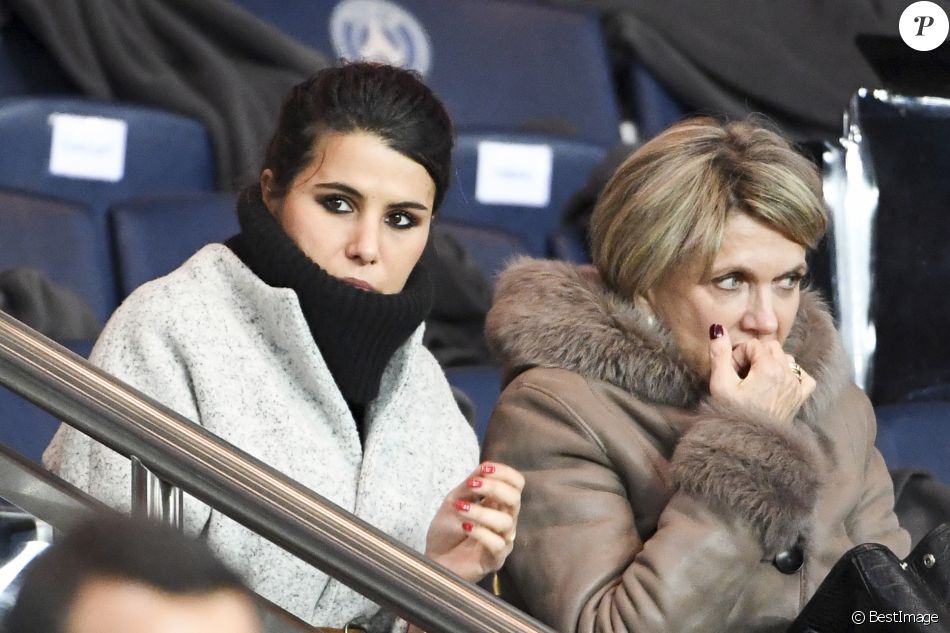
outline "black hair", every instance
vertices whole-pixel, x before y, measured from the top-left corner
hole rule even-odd
[[[267,147],[262,169],[269,169],[273,172],[272,192],[279,197],[285,195],[294,178],[312,160],[314,147],[321,134],[328,132],[346,133],[356,131],[364,131],[377,135],[391,148],[423,166],[435,183],[434,212],[440,206],[450,181],[451,155],[454,139],[452,124],[445,107],[415,72],[374,62],[354,62],[324,69],[294,87],[283,103],[276,130]]]
[[[233,590],[250,596],[249,591],[241,578],[216,558],[204,543],[184,536],[158,523],[130,519],[120,515],[101,515],[78,526],[44,552],[26,568],[16,602],[5,618],[3,630],[9,633],[64,633],[70,612],[78,592],[86,581],[104,578],[134,581],[175,595],[201,595],[223,590]]]

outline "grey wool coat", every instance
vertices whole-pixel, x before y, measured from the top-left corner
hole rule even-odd
[[[367,437],[362,447],[354,420],[313,339],[293,289],[268,287],[224,245],[208,245],[175,271],[136,290],[114,314],[92,352],[92,362],[406,544],[422,551],[429,524],[446,494],[477,466],[478,446],[473,431],[457,407],[441,368],[421,343],[423,325],[395,353],[383,375],[378,396],[366,410]],[[393,623],[364,597],[195,500],[186,497],[185,520],[188,533],[206,532],[208,544],[233,568],[243,574],[255,591],[313,625],[342,628],[346,623],[371,621],[370,630],[387,630]],[[44,454],[44,463],[53,471],[116,508],[129,508],[130,462],[64,424]]]
[[[510,380],[491,418],[484,448],[486,456],[521,469],[526,481],[516,543],[500,577],[505,596],[562,633],[705,633],[785,630],[838,558],[857,543],[879,541],[905,557],[911,542],[894,515],[892,485],[881,456],[874,446],[875,420],[868,399],[849,379],[848,365],[829,315],[816,297],[806,291],[785,347],[819,384],[793,423],[780,423],[752,410],[731,409],[709,401],[706,384],[683,363],[669,332],[640,313],[633,304],[607,289],[591,267],[522,259],[501,275],[487,325],[489,344],[506,365]],[[773,562],[778,553],[793,551],[797,543],[803,555],[803,566],[782,571]]]

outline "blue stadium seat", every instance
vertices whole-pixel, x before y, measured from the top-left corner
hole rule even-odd
[[[607,149],[590,143],[534,135],[498,134],[463,134],[459,134],[453,165],[455,180],[447,195],[440,214],[447,219],[474,225],[501,229],[520,237],[532,255],[543,256],[548,254],[548,235],[559,226],[563,207],[574,193],[586,183],[590,172],[604,157]],[[479,160],[479,146],[483,141],[550,148],[552,161],[549,199],[544,206],[528,206],[512,203],[504,204],[480,201],[478,196]],[[513,179],[516,187],[518,175]]]
[[[483,441],[490,417],[501,391],[501,371],[497,368],[489,366],[470,366],[468,367],[452,367],[445,370],[449,383],[460,390],[471,399],[475,410],[474,429],[480,445]]]
[[[876,408],[878,431],[876,444],[889,468],[920,468],[928,470],[943,483],[950,484],[950,462],[947,458],[947,447],[950,443],[950,401],[929,401],[883,405]]]
[[[210,140],[203,126],[194,120],[166,112],[132,105],[112,104],[69,98],[36,97],[0,99],[0,134],[3,150],[0,154],[0,188],[80,203],[90,209],[95,225],[87,244],[97,255],[102,273],[111,272],[110,251],[106,226],[106,210],[113,201],[136,196],[186,191],[212,191],[216,184]],[[103,149],[83,126],[110,125],[121,128],[123,121],[126,127],[125,153],[112,161],[122,168],[117,180],[57,175],[63,173],[58,166],[54,171],[51,153],[55,120],[61,130],[63,117],[59,115],[73,115],[84,118],[71,119],[73,133],[78,126],[86,138],[82,143],[74,143],[68,138],[57,145],[73,158],[64,162],[72,169],[86,169]],[[114,280],[109,290],[95,299],[97,313],[105,317],[117,305]],[[7,261],[7,265],[24,265],[28,262]],[[70,253],[69,248],[57,257]]]
[[[114,277],[106,248],[105,224],[96,221],[93,213],[86,205],[19,193],[0,190],[0,269],[28,267],[42,271],[48,279],[74,291],[89,305],[101,320],[105,321],[115,305]]]
[[[576,263],[590,263],[590,258],[584,244],[577,234],[577,231],[570,227],[561,226],[554,230],[548,237],[549,251],[555,259]]]
[[[164,111],[127,104],[103,103],[76,98],[33,97],[0,99],[0,133],[4,150],[0,155],[0,187],[82,202],[104,215],[106,209],[114,201],[135,196],[191,191],[213,191],[215,187],[215,172],[210,138],[199,121]],[[117,182],[84,178],[64,177],[51,173],[52,120],[59,114],[123,121],[127,124],[127,134],[124,172]]]
[[[439,219],[437,224],[459,241],[485,277],[493,282],[498,273],[502,271],[509,261],[518,256],[527,254],[528,250],[524,243],[519,237],[499,230],[453,222]]]
[[[599,17],[595,12],[584,12],[503,0],[348,0],[315,2],[311,0],[235,0],[237,4],[293,37],[332,56],[353,59],[369,56],[420,69],[431,87],[444,100],[459,130],[497,130],[550,133],[610,147],[619,141],[619,113]]]
[[[344,0],[328,2],[285,0],[277,5],[269,0],[235,0],[241,6],[299,40],[336,57],[357,58],[368,57],[417,68],[448,107],[459,133],[454,182],[442,211],[446,218],[475,225],[499,228],[520,235],[533,255],[547,255],[547,232],[557,226],[562,208],[571,194],[584,183],[590,170],[619,139],[619,110],[598,14],[506,0]],[[548,202],[537,208],[501,203],[482,204],[476,195],[478,144],[484,140],[545,145],[553,152],[553,181]],[[509,188],[517,194],[517,182]],[[532,37],[523,36],[528,27]]]
[[[638,129],[640,140],[644,141],[648,140],[690,113],[689,109],[676,99],[642,63],[634,62],[629,67],[629,97]]]
[[[239,232],[234,195],[224,193],[199,193],[148,197],[116,203],[110,210],[110,222],[116,257],[121,298],[125,297],[141,284],[171,272],[203,246],[209,243],[223,241]]]

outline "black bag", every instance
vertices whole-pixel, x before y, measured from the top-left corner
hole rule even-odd
[[[899,560],[886,546],[871,543],[859,545],[848,551],[835,565],[790,628],[787,633],[871,633],[890,632],[950,633],[950,524],[943,524],[925,536],[904,561]]]

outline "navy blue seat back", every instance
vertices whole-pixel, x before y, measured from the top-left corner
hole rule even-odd
[[[367,57],[416,68],[447,106],[459,133],[454,182],[442,211],[446,218],[475,225],[499,228],[520,235],[533,255],[547,255],[547,233],[558,225],[562,207],[572,193],[584,183],[592,166],[619,140],[619,110],[598,14],[506,0],[337,0],[329,3],[306,0],[235,0],[241,6],[299,40],[336,57],[354,59]],[[549,201],[541,207],[481,203],[475,195],[478,142],[485,140],[546,144],[554,151],[553,180]]]
[[[121,297],[125,297],[141,284],[171,272],[207,243],[224,241],[239,232],[234,195],[222,193],[206,193],[160,196],[129,200],[114,205],[110,211],[110,222],[115,248]]]
[[[629,97],[640,137],[644,141],[648,140],[671,125],[689,114],[690,110],[672,95],[667,89],[642,63],[633,62],[628,69]]]
[[[114,201],[136,196],[186,191],[212,191],[215,185],[212,149],[205,128],[197,121],[167,112],[136,106],[94,102],[80,98],[13,98],[0,100],[0,134],[3,150],[0,154],[0,187],[80,203],[89,208],[97,225],[91,246],[98,252],[103,271],[111,271],[109,242],[106,227],[106,210]],[[97,119],[126,122],[126,139],[122,174],[118,180],[79,178],[54,174],[50,164],[54,122],[60,114],[87,117],[77,121],[79,125],[96,125]],[[115,281],[107,294],[108,312],[116,306]],[[85,152],[96,151],[96,146],[84,147]],[[103,315],[101,303],[95,309]]]
[[[489,366],[471,366],[446,368],[446,375],[450,384],[460,390],[469,397],[474,407],[474,428],[479,444],[483,441],[492,412],[501,392],[501,371],[497,368]]]
[[[947,447],[950,443],[950,401],[925,401],[884,405],[876,408],[878,427],[876,444],[889,468],[921,468],[931,471],[935,477],[950,486],[950,462],[947,458]]]
[[[353,59],[369,56],[422,70],[426,81],[445,102],[459,130],[471,129],[553,133],[611,147],[619,140],[619,112],[598,14],[502,0],[344,0],[315,2],[311,0],[236,0],[236,3],[295,38],[332,56]]]
[[[77,293],[104,322],[115,305],[113,274],[109,257],[103,245],[107,243],[103,223],[97,221],[92,211],[84,205],[20,193],[0,190],[0,269],[23,267],[35,268],[43,272],[47,278]]]
[[[522,240],[516,236],[499,230],[447,221],[439,219],[438,224],[458,241],[465,249],[485,277],[493,283],[497,276],[511,260],[519,256],[528,254],[527,248]]]
[[[588,143],[534,135],[492,134],[484,135],[460,134],[454,156],[454,181],[440,212],[446,219],[481,226],[498,228],[518,236],[533,255],[542,256],[548,254],[548,235],[559,226],[563,208],[572,195],[586,183],[591,171],[603,158],[606,152],[604,147]],[[543,206],[525,206],[513,203],[503,204],[478,200],[478,180],[479,144],[484,141],[550,147],[552,159],[549,201]],[[511,187],[516,187],[519,176],[514,173]]]
[[[209,135],[198,121],[175,114],[144,107],[69,98],[37,98],[0,99],[0,138],[4,147],[0,157],[0,186],[85,203],[102,214],[113,201],[135,196],[187,191],[213,191],[215,184],[214,164]],[[116,182],[58,176],[50,172],[50,160],[53,117],[58,114],[98,117],[125,121],[128,126],[123,177]]]
[[[553,258],[560,260],[576,263],[590,263],[591,258],[588,253],[582,237],[578,236],[577,231],[570,227],[560,227],[549,235],[549,250]]]

